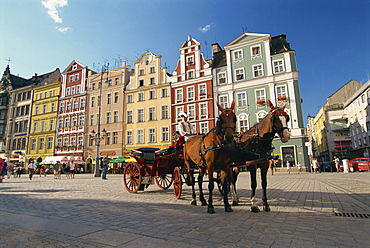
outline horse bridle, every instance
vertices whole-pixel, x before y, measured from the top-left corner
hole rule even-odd
[[[287,120],[288,123],[289,119],[289,115],[287,115],[287,114],[284,110],[280,108],[277,108],[273,110],[272,109],[271,114],[273,119],[274,115],[277,116],[284,116]],[[278,134],[282,133],[285,129],[289,130],[289,128],[287,127],[283,127],[277,130],[275,129],[277,128],[273,127],[273,132]]]
[[[229,112],[231,112],[234,117],[235,115],[235,113],[230,109],[224,109],[223,111],[222,109],[220,116],[219,114],[218,118],[221,122],[221,116],[229,117]],[[221,130],[223,133],[227,128],[231,128],[233,131],[234,133],[235,131],[235,127],[231,126],[224,126],[226,127],[222,127]]]

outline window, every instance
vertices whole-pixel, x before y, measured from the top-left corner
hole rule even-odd
[[[195,105],[188,105],[188,117],[195,117]]]
[[[113,94],[109,93],[107,95],[107,104],[112,104],[112,95]]]
[[[110,144],[110,134],[108,131],[106,134],[105,140],[105,144],[108,145]]]
[[[78,108],[78,100],[74,100],[73,105],[73,109],[77,110]]]
[[[139,80],[139,87],[145,86],[144,85],[144,80]]]
[[[94,82],[91,87],[92,90],[95,90],[96,86],[96,84]]]
[[[127,123],[133,123],[133,112],[131,111],[127,111]]]
[[[72,127],[76,127],[77,125],[77,118],[78,117],[74,116],[73,115],[71,125]]]
[[[251,51],[252,57],[256,57],[261,55],[261,47],[259,46],[253,46],[255,47],[251,47]]]
[[[179,115],[179,113],[184,112],[184,111],[183,107],[176,107],[176,118],[180,118]]]
[[[79,124],[77,125],[82,126],[84,126],[85,123],[84,118],[85,116],[84,115],[80,115],[79,118]]]
[[[194,97],[194,87],[192,86],[193,87],[188,87],[187,90],[187,98],[189,99],[193,99]]]
[[[155,128],[149,128],[149,143],[152,143],[156,142],[156,135]]]
[[[73,74],[75,75],[70,75],[69,78],[70,83],[74,82],[79,80],[79,74]]]
[[[46,113],[47,107],[46,105],[43,105],[43,113]]]
[[[234,57],[234,61],[235,60],[243,59],[243,54],[242,50],[238,50],[233,52]]]
[[[32,139],[31,142],[31,150],[35,150],[36,148],[36,139]]]
[[[118,144],[118,132],[113,132],[113,144]]]
[[[66,111],[69,111],[71,108],[71,102],[69,101],[67,102],[66,103]]]
[[[244,78],[244,69],[237,69],[236,68],[235,73],[236,80],[243,80]]]
[[[221,96],[219,97],[219,101],[220,105],[224,108],[227,108],[228,106],[228,97],[226,96]]]
[[[64,103],[63,101],[60,105],[60,111],[63,112],[64,110]]]
[[[273,64],[274,72],[276,73],[283,72],[284,70],[283,60],[277,60],[279,61],[274,61]]]
[[[115,85],[118,85],[119,83],[119,78],[115,78]]]
[[[108,86],[112,86],[112,80],[110,80],[106,81],[106,82]]]
[[[132,131],[127,131],[126,134],[126,144],[132,144]]]
[[[40,150],[44,149],[45,142],[44,138],[40,138],[39,141],[39,148]]]
[[[106,115],[106,124],[110,124],[111,122],[111,116],[112,118],[111,113],[112,112],[107,112]]]
[[[254,77],[258,77],[263,76],[263,71],[262,64],[260,65],[253,66]]]
[[[186,58],[188,66],[189,65],[195,64],[194,63],[194,56],[189,56],[187,57]]]
[[[65,120],[65,128],[71,127],[70,126],[70,120],[71,119],[67,118]]]
[[[161,136],[161,140],[164,142],[169,141],[169,128],[167,127],[162,127],[161,130],[162,128]]]
[[[114,123],[117,123],[118,121],[118,111],[114,111],[113,120]]]
[[[195,78],[194,77],[194,71],[192,70],[187,72],[188,78],[189,79]]]
[[[255,92],[256,96],[256,100],[257,102],[260,101],[266,101],[265,94],[265,90],[263,89],[261,90],[256,90]]]
[[[37,105],[35,108],[35,114],[38,115],[39,109],[39,107]]]
[[[248,130],[249,128],[248,120],[248,116],[245,114],[241,114],[243,115],[240,115],[238,119],[239,119],[239,130],[240,132],[244,132]]]
[[[149,99],[155,99],[156,97],[156,91],[152,90],[153,91],[149,91]]]
[[[80,101],[80,108],[84,108],[85,106],[85,100],[83,97]]]
[[[95,107],[96,102],[95,101],[95,97],[91,97],[91,107]]]
[[[127,95],[127,103],[133,103],[133,95]]]
[[[144,69],[140,69],[139,72],[140,77],[141,76],[145,74],[145,73]]]
[[[204,84],[200,84],[198,87],[199,95],[201,96],[205,96],[207,92],[206,89],[206,85]]]
[[[90,115],[90,126],[96,125],[95,124],[95,115]]]
[[[207,133],[208,133],[208,122],[202,122],[204,123],[200,123],[200,133],[204,134]]]
[[[58,122],[58,128],[62,128],[63,126],[63,119],[59,119]]]
[[[51,103],[51,112],[54,112],[55,110],[55,103]]]
[[[70,88],[68,88],[70,87],[66,88],[66,96],[70,95]],[[40,98],[41,98],[41,97],[40,96]]]
[[[165,88],[161,90],[161,97],[168,97],[169,96],[168,92],[168,88]]]
[[[237,106],[247,106],[246,95],[246,93],[244,92],[242,93],[238,93],[237,96]]]
[[[119,92],[114,92],[114,103],[118,103],[119,101]]]
[[[169,110],[168,106],[162,106],[161,109],[161,119],[168,119],[169,117]]]
[[[155,78],[153,77],[151,78],[150,79],[150,85],[154,85],[155,83]]]
[[[149,110],[149,121],[157,120],[156,119],[155,107],[150,107]]]
[[[76,93],[79,94],[80,92],[81,87],[82,86],[78,85],[76,87]]]
[[[39,131],[44,132],[45,130],[45,121],[41,121],[41,130]]]
[[[75,87],[73,85],[71,88],[71,94],[75,94]]]
[[[139,109],[138,112],[138,122],[144,122],[144,109]]]
[[[145,93],[142,92],[138,93],[138,101],[144,101],[144,94]]]
[[[47,149],[51,149],[53,145],[53,138],[52,137],[48,137],[47,142]]]
[[[278,86],[277,88],[276,86],[277,99],[280,100],[286,100],[287,97],[286,86]]]
[[[35,122],[33,126],[33,132],[37,132],[37,122]]]
[[[150,73],[155,73],[155,67],[150,67]]]
[[[137,143],[141,144],[144,143],[144,130],[137,130]]]
[[[49,131],[55,130],[54,129],[54,120],[50,120],[49,125]]]
[[[183,101],[183,89],[177,89],[176,92],[176,100],[179,101]]]
[[[80,136],[78,136],[78,146],[81,146],[82,148],[83,144],[83,140],[84,142],[83,137],[82,135]]]
[[[76,70],[77,69],[77,65],[76,64],[72,66],[72,70]]]

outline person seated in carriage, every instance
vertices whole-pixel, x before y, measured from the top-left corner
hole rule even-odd
[[[183,112],[182,112],[178,115],[183,119],[178,123],[177,128],[177,129],[181,136],[184,136],[185,142],[191,137],[196,135],[196,131],[193,126],[188,120],[188,118],[187,113]]]

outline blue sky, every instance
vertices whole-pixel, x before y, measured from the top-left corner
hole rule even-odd
[[[245,31],[252,32],[269,33],[273,36],[285,33],[292,47],[297,53],[297,60],[300,77],[301,96],[303,100],[304,120],[308,114],[314,115],[325,102],[326,98],[352,79],[365,83],[370,78],[370,0],[263,0],[259,1],[241,0],[96,0],[2,0],[0,12],[0,70],[4,70],[10,57],[10,67],[12,73],[29,79],[35,73],[42,74],[53,70],[58,67],[62,70],[74,59],[98,71],[103,63],[109,62],[112,68],[118,60],[126,60],[130,64],[146,51],[162,56],[162,66],[166,66],[171,74],[179,57],[179,46],[191,35],[202,44],[202,51],[207,59],[211,58],[211,44],[217,42],[223,47]]]

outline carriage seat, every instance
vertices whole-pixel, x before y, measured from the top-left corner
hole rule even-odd
[[[140,154],[139,158],[143,160],[147,164],[152,164],[154,162],[155,156],[155,152],[159,150],[160,149],[156,148],[144,147],[145,148],[140,148],[133,150],[140,153],[138,154]]]

